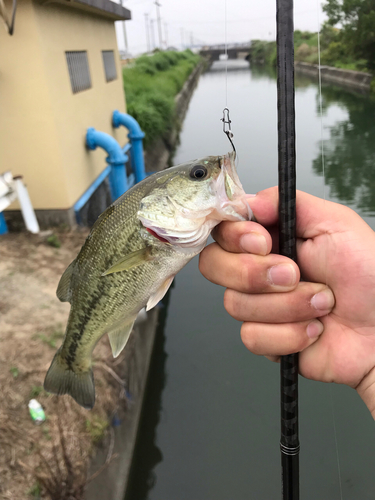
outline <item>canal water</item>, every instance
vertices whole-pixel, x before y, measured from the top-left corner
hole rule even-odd
[[[196,257],[178,275],[161,311],[161,317],[127,500],[271,500],[280,498],[279,405],[279,365],[247,352],[240,339],[240,325],[225,312],[223,305],[223,289],[208,282],[199,274]],[[352,206],[375,230],[375,103],[367,97],[329,85],[322,88],[323,124],[320,119],[318,86],[312,79],[296,75],[297,187],[307,192]],[[272,69],[249,68],[246,62],[229,61],[227,76],[228,99],[226,104],[226,74],[223,62],[218,62],[201,77],[182,128],[180,145],[175,156],[175,164],[203,156],[223,154],[230,149],[220,121],[225,104],[229,106],[239,163],[238,171],[246,192],[252,193],[277,184],[277,137],[276,78]],[[301,500],[375,500],[375,425],[367,409],[353,389],[310,381],[300,378],[300,466]],[[322,175],[321,142],[323,138],[325,155],[325,183]]]

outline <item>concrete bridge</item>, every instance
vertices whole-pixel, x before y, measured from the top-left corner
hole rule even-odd
[[[228,44],[227,49],[228,59],[248,59],[249,51],[250,53],[251,41],[244,43]],[[218,60],[222,58],[225,53],[225,44],[218,44],[220,45],[204,46],[200,49],[200,54],[205,57],[212,61]]]

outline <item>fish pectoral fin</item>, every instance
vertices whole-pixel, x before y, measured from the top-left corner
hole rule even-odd
[[[64,272],[60,279],[56,292],[58,299],[62,302],[70,302],[71,298],[71,290],[70,286],[73,269],[76,262],[74,259]]]
[[[103,277],[110,274],[127,270],[142,264],[153,259],[150,254],[150,250],[146,247],[131,253],[122,258],[102,274]]]
[[[146,310],[147,311],[148,311],[154,307],[158,302],[160,302],[167,292],[173,282],[174,276],[173,276],[166,279],[155,293],[151,295],[147,303]]]
[[[129,321],[125,320],[121,323],[117,323],[111,327],[109,331],[107,331],[112,351],[113,356],[114,358],[118,357],[126,345],[131,333],[135,319],[134,317]]]

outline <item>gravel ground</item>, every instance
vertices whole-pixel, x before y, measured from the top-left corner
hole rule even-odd
[[[111,449],[108,421],[118,408],[120,400],[124,395],[124,386],[120,383],[124,376],[124,352],[119,358],[113,360],[107,338],[102,338],[95,350],[93,358],[97,393],[95,408],[91,411],[84,410],[67,396],[59,397],[47,394],[43,389],[43,379],[56,350],[61,344],[69,311],[69,304],[59,302],[55,293],[60,276],[68,265],[76,256],[88,233],[79,230],[55,233],[61,245],[58,249],[47,243],[47,235],[40,236],[26,233],[9,234],[0,237],[0,474],[0,499],[15,500],[43,498],[57,500],[82,499],[90,457],[98,443]],[[31,398],[37,399],[43,406],[47,419],[40,425],[34,424],[29,415],[28,403]]]

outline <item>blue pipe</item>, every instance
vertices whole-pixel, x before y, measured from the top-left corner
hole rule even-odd
[[[109,176],[112,198],[116,199],[124,193],[128,188],[125,164],[128,160],[128,156],[124,154],[121,147],[113,137],[103,132],[97,131],[91,127],[87,129],[86,140],[87,147],[91,150],[95,150],[97,146],[100,147],[108,153],[106,160],[111,167],[111,171]]]
[[[0,213],[0,235],[9,233],[8,232],[8,230],[4,215],[3,213]]]
[[[79,212],[88,201],[92,195],[105,179],[106,177],[110,175],[112,169],[109,164],[105,169],[94,181],[73,206],[76,217],[78,223],[80,223],[80,217]],[[111,189],[111,198],[112,196],[112,187]]]
[[[128,138],[130,139],[132,146],[132,167],[135,174],[135,179],[137,183],[141,181],[146,177],[143,152],[143,143],[142,141],[145,136],[138,123],[132,116],[115,110],[113,113],[112,122],[114,127],[117,128],[121,125],[125,127],[129,130]]]

